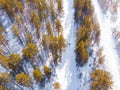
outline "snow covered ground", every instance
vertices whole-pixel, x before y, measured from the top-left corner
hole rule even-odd
[[[62,59],[62,63],[61,61],[60,67],[59,65],[56,72],[57,74],[57,80],[61,85],[61,90],[78,90],[79,87],[80,89],[80,81],[77,76],[78,75],[76,66],[75,57],[75,53],[76,37],[75,30],[76,30],[74,26],[74,13],[73,4],[73,0],[63,0],[64,18],[63,16],[62,20],[62,24],[64,29],[63,34],[66,40],[67,45],[66,50],[63,54]],[[68,44],[69,42],[70,44],[70,45]]]
[[[98,21],[100,25],[101,34],[100,41],[100,45],[103,46],[103,53],[105,56],[105,65],[108,71],[111,73],[113,81],[113,86],[112,90],[120,90],[120,62],[119,57],[115,48],[115,45],[114,40],[112,36],[112,28],[114,25],[115,24],[111,21],[111,17],[109,13],[103,14],[103,12],[100,7],[97,1],[98,0],[92,0],[95,10],[95,13],[97,17]]]

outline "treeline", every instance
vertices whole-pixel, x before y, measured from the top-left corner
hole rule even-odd
[[[57,65],[60,62],[61,58],[62,52],[66,46],[65,41],[65,40],[62,33],[63,29],[62,25],[61,24],[60,18],[63,14],[62,0],[58,0],[54,1],[55,0],[49,0],[48,2],[45,0],[1,0],[0,3],[0,8],[2,13],[6,12],[12,23],[12,25],[10,29],[10,31],[8,31],[4,28],[2,22],[0,22],[0,61],[1,67],[2,67],[7,71],[5,72],[1,72],[0,75],[0,90],[9,90],[13,88],[14,90],[14,85],[15,85],[21,90],[23,90],[23,86],[27,87],[33,90],[34,90],[34,80],[41,86],[45,86],[45,84],[49,79],[50,81],[50,77],[53,72],[53,66]],[[13,42],[6,39],[7,35],[11,31],[13,35],[14,38],[18,44],[19,52],[21,53],[14,53],[14,50],[11,48],[15,48],[9,46],[9,42]],[[30,72],[31,72],[27,66],[29,64],[30,64],[32,69],[33,69],[32,74],[33,72],[32,76],[35,78],[32,78]],[[49,59],[49,66],[44,65],[46,64]],[[56,8],[54,7],[57,6]]]
[[[95,19],[93,15],[93,10],[94,12],[93,6],[91,4],[91,0],[74,0],[74,7],[75,11],[74,15],[75,23],[76,23],[78,28],[76,36],[77,36],[76,51],[76,60],[79,65],[83,66],[88,60],[89,56],[91,52],[88,51],[89,46],[90,47],[92,40],[95,43],[99,43],[99,37],[100,33],[98,24],[97,24]]]
[[[88,62],[89,58],[91,55],[93,50],[91,50],[93,46],[97,47],[98,49],[96,53],[96,57],[95,60],[92,61],[93,67],[94,65],[92,72],[90,74],[91,77],[90,82],[90,90],[106,90],[112,87],[113,81],[112,81],[110,73],[105,70],[101,67],[103,66],[104,67],[104,65],[103,65],[105,60],[104,56],[102,54],[102,48],[99,47],[99,43],[100,33],[99,24],[97,22],[96,18],[94,14],[94,8],[92,4],[92,0],[74,0],[74,7],[75,11],[74,16],[75,23],[77,26],[77,32],[76,37],[77,35],[76,46],[76,61],[78,66],[83,66]],[[91,66],[90,64],[89,68]]]

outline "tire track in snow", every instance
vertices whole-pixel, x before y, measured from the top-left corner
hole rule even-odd
[[[76,89],[80,87],[79,83],[80,85],[80,81],[77,76],[78,75],[77,70],[75,59],[75,53],[76,39],[75,30],[76,30],[74,26],[74,13],[73,4],[73,0],[63,0],[64,17],[63,20],[62,25],[64,30],[63,33],[65,40],[66,38],[66,43],[70,43],[71,44],[67,46],[65,51],[62,56],[62,61],[60,67],[58,67],[56,72],[57,74],[57,79],[59,80],[57,80],[61,85],[61,89],[64,90],[78,90]]]

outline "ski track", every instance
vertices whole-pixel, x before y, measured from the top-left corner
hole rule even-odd
[[[63,0],[64,18],[63,16],[62,22],[63,30],[64,28],[63,34],[66,40],[67,46],[65,51],[62,56],[62,60],[61,65],[57,68],[56,73],[57,71],[57,80],[61,85],[61,89],[64,90],[78,90],[78,89],[80,86],[80,81],[77,76],[78,75],[76,66],[75,57],[75,52],[76,40],[74,22],[74,13],[73,4],[73,0]],[[70,45],[67,44],[70,43]]]
[[[114,26],[114,25],[111,21],[109,17],[109,13],[108,16],[106,12],[106,14],[103,14],[101,9],[97,1],[98,0],[92,0],[95,10],[95,13],[97,17],[98,21],[100,25],[101,34],[100,41],[100,45],[103,46],[103,53],[105,56],[105,65],[108,71],[111,73],[113,81],[113,85],[112,90],[120,90],[120,69],[119,71],[120,67],[120,64],[119,57],[115,48],[115,43],[112,37],[112,26]]]

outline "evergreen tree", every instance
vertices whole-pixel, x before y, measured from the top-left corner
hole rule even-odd
[[[59,86],[61,86],[59,82],[55,82],[54,85],[53,85],[55,90],[61,90],[61,87]]]
[[[9,54],[11,52],[10,49],[7,44],[8,43],[5,38],[4,35],[0,34],[0,45],[5,47],[6,49],[7,50],[8,50]]]
[[[31,43],[30,42],[26,48],[23,48],[22,52],[24,56],[24,57],[29,58],[33,57],[34,56],[38,53],[38,49],[36,45]]]
[[[62,0],[57,0],[58,8],[57,6],[59,14],[61,14],[63,11]]]
[[[92,81],[91,85],[91,89],[89,90],[107,90],[111,88],[113,83],[113,81],[111,79],[110,73],[104,70],[100,69],[95,69],[91,74]]]
[[[54,61],[54,64],[58,64],[59,55],[58,54],[58,37],[54,36],[56,37],[49,37],[50,42],[49,43],[49,47],[52,53]]]
[[[8,58],[6,56],[2,55],[0,55],[0,63],[3,67],[8,68],[9,68],[8,65]]]
[[[8,60],[8,64],[9,68],[15,71],[15,72],[21,71],[19,70],[20,68],[19,69],[21,62],[21,58],[19,54],[12,54],[14,53],[10,54]],[[18,71],[16,71],[16,70],[17,70]]]
[[[11,79],[11,77],[9,73],[5,72],[4,73],[0,73],[0,85],[7,85],[5,84],[10,83]]]
[[[53,22],[55,20],[56,16],[55,10],[53,2],[53,0],[50,0],[50,14]]]
[[[58,34],[58,35],[62,33],[63,29],[63,28],[59,19],[56,19],[55,23],[55,27],[56,31]]]
[[[47,66],[42,67],[44,68],[44,72],[46,76],[48,76],[52,73],[50,68]]]
[[[51,25],[49,21],[47,21],[46,28],[48,35],[52,35],[53,37],[53,33]]]
[[[58,46],[60,53],[61,55],[62,53],[62,51],[66,46],[65,40],[62,34],[58,36]]]
[[[32,87],[32,80],[30,76],[28,74],[20,73],[21,74],[17,74],[15,78],[17,83],[19,83],[21,85],[28,87]]]
[[[42,37],[42,44],[45,50],[47,50],[49,47],[48,41],[49,43],[47,35],[45,33]]]
[[[85,47],[85,45],[84,41],[82,41],[77,45],[76,50],[77,58],[76,59],[78,63],[82,65],[88,61],[89,54],[88,53]]]
[[[12,30],[14,34],[20,42],[20,44],[24,45],[23,41],[22,40],[20,31],[17,26],[13,25],[12,28]]]
[[[38,82],[42,82],[43,78],[43,74],[42,73],[39,69],[40,68],[36,68],[33,72],[34,79]]]
[[[26,38],[27,44],[32,43],[33,43],[33,38],[30,32],[26,31]]]
[[[31,20],[33,24],[34,24],[37,29],[41,28],[40,27],[40,21],[39,17],[34,10],[33,12],[32,10],[31,15]]]
[[[8,90],[5,86],[1,85],[0,86],[0,90]]]

